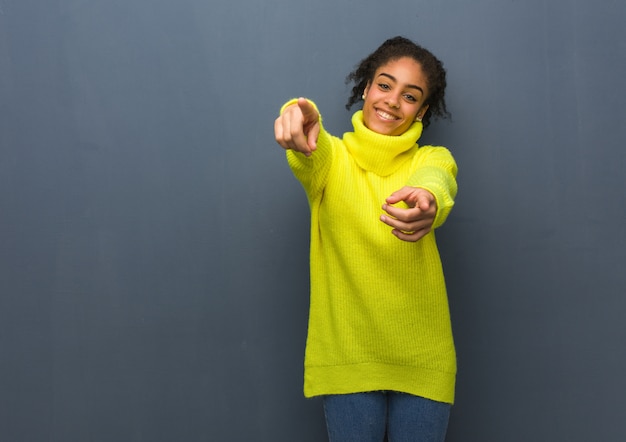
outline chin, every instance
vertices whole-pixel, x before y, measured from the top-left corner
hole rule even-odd
[[[384,135],[394,135],[399,130],[399,126],[387,124],[381,122],[377,120],[368,122],[364,120],[364,125],[369,129],[379,134]]]

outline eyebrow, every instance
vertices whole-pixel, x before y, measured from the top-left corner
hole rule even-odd
[[[393,76],[389,74],[382,72],[384,73],[380,73],[379,76],[384,76],[388,78],[397,83],[397,79]],[[423,94],[424,94],[424,92],[422,88],[416,85],[410,84],[407,85],[408,88],[412,88],[418,90]]]

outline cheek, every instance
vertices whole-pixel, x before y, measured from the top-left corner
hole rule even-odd
[[[413,120],[415,120],[415,119],[419,113],[420,109],[419,106],[413,105],[409,105],[405,110],[405,115]]]
[[[364,106],[370,104],[374,99],[375,101],[375,93],[374,93],[370,91],[369,92],[365,92]]]

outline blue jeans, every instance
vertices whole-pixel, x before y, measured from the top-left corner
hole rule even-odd
[[[353,394],[324,396],[323,401],[329,438],[330,442],[381,442],[385,440],[392,442],[441,442],[445,440],[451,405],[434,401],[417,396],[401,393],[383,391]]]

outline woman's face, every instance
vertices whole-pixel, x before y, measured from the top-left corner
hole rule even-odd
[[[423,105],[428,94],[426,77],[422,71],[421,65],[413,59],[408,57],[404,57],[399,59],[391,61],[377,69],[372,82],[367,85],[364,92],[363,118],[365,126],[375,132],[386,135],[400,135],[410,128],[417,117],[421,118],[429,107]]]

